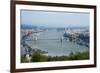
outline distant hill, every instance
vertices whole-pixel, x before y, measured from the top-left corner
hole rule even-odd
[[[80,27],[52,27],[44,26],[40,26],[29,24],[21,24],[21,29],[38,29],[36,28],[45,29],[56,29],[54,28],[59,29],[63,29],[67,28],[74,29],[89,29],[89,27],[88,26]]]
[[[26,24],[21,24],[21,29],[27,29],[38,28],[37,26]]]
[[[21,29],[37,29],[38,28],[43,29],[50,28],[52,27],[42,26],[38,26],[26,24],[21,24]]]

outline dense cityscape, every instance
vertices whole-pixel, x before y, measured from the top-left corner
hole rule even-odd
[[[57,55],[53,55],[53,56],[48,53],[50,52],[45,50],[39,49],[42,47],[35,46],[37,47],[29,45],[28,42],[29,41],[33,41],[33,44],[38,45],[37,41],[38,42],[41,40],[56,40],[60,42],[62,44],[63,42],[66,46],[67,43],[64,42],[68,41],[74,43],[81,46],[85,46],[85,47],[89,48],[89,36],[90,38],[89,33],[89,28],[85,27],[65,27],[67,28],[63,27],[62,28],[52,27],[46,27],[40,26],[42,27],[33,26],[29,26],[29,25],[27,26],[21,26],[21,52],[22,58],[26,59],[30,61],[30,60],[34,61],[33,60],[32,56],[34,52],[35,54],[37,53],[45,55],[43,56],[48,56],[54,58],[56,56],[57,58],[57,60],[60,60],[59,57],[64,56],[63,54],[59,56],[59,54],[57,57]],[[42,34],[43,33],[48,32],[48,34],[46,35],[51,34],[53,33],[49,33],[48,31],[52,31],[57,33],[61,33],[60,36],[61,37],[55,38],[57,37],[49,38],[47,37],[46,39],[43,35],[44,38],[40,38],[40,37]],[[67,54],[67,56],[68,58],[68,55],[73,54],[76,52],[72,52],[71,50],[71,52]],[[88,48],[87,50],[85,50],[87,53]],[[23,60],[22,62],[24,62]],[[49,41],[48,42],[49,44]],[[46,43],[45,44],[46,46]]]

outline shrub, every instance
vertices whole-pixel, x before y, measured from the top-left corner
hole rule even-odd
[[[34,52],[32,53],[32,57],[31,61],[34,62],[38,62],[47,61],[48,59],[48,57],[38,52]]]

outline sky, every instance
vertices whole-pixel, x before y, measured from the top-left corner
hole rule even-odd
[[[30,25],[40,26],[53,27],[85,27],[89,26],[90,22],[89,24],[90,20],[90,17],[89,19],[90,15],[89,13],[84,13],[76,12],[78,13],[74,12],[65,12],[57,11],[59,12],[49,11],[41,11],[37,10],[39,11],[35,10],[21,10],[21,24]]]

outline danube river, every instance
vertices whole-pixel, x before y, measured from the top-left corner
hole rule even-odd
[[[40,50],[48,52],[47,55],[53,56],[57,56],[68,55],[72,52],[82,52],[88,50],[89,50],[89,48],[83,45],[79,45],[75,42],[67,41],[69,40],[64,39],[63,35],[64,33],[64,31],[51,30],[45,31],[44,31],[37,34],[33,34],[35,33],[31,34],[31,36],[26,39],[26,42],[31,48],[36,49],[40,49]],[[35,36],[36,38],[35,39],[37,40],[34,40],[34,38]]]

